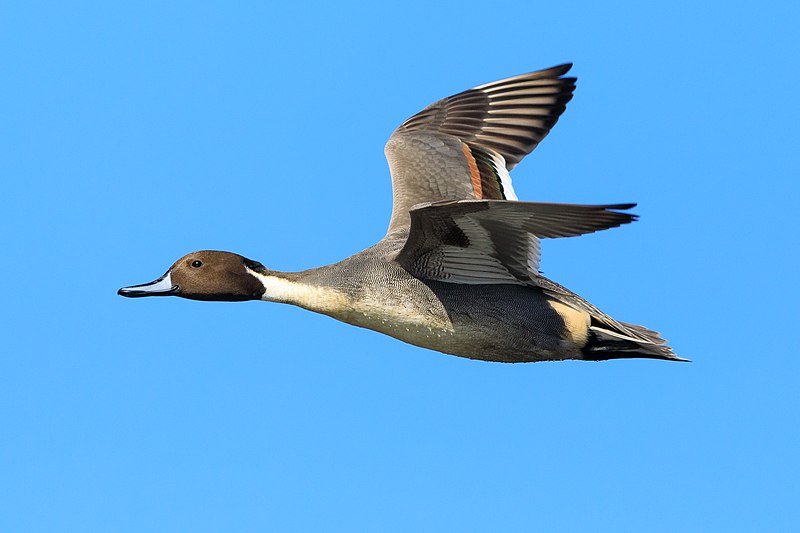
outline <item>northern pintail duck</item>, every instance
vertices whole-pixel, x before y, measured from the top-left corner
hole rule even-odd
[[[117,294],[129,297],[176,295],[187,299],[232,301],[261,300],[293,304],[356,326],[372,329],[411,344],[463,357],[502,362],[527,362],[570,359],[601,360],[620,358],[648,358],[680,360],[657,333],[644,327],[617,321],[574,293],[539,273],[540,238],[571,237],[632,223],[636,216],[625,212],[636,204],[578,205],[518,201],[508,172],[534,149],[556,123],[574,92],[576,78],[564,77],[572,65],[567,64],[482,85],[434,103],[404,122],[391,136],[385,148],[393,183],[393,209],[387,234],[378,244],[337,263],[300,272],[278,272],[234,253],[208,250],[190,253],[175,262],[163,276],[151,283],[123,288]]]

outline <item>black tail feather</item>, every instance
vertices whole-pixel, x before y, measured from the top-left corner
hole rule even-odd
[[[609,324],[601,322],[593,317],[589,332],[589,340],[582,350],[584,360],[596,361],[627,358],[645,358],[678,361],[687,361],[689,360],[678,357],[657,332],[633,324],[617,323],[625,329],[611,329]]]

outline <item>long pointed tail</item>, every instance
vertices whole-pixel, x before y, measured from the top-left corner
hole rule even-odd
[[[589,333],[589,339],[583,350],[584,360],[603,360],[625,358],[647,358],[680,361],[687,361],[689,360],[678,357],[659,334],[642,326],[619,322],[608,322],[596,317],[592,317]]]
[[[536,278],[536,284],[550,296],[567,305],[585,312],[590,315],[589,338],[582,350],[584,360],[603,360],[625,358],[647,358],[678,361],[689,361],[677,356],[658,333],[642,326],[621,322],[616,320],[573,292],[543,276]]]

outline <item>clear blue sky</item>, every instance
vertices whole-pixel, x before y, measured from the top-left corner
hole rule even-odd
[[[0,7],[0,174],[2,178],[0,413],[0,530],[61,532],[222,531],[771,531],[798,529],[798,273],[798,14],[792,3],[576,2],[431,3],[407,2],[269,7],[261,2],[153,2],[9,2]],[[391,194],[383,145],[397,124],[435,100],[481,83],[570,61],[579,80],[575,98],[551,135],[512,173],[521,199],[589,203],[639,201],[635,225],[544,245],[542,270],[618,318],[658,329],[691,364],[644,361],[510,365],[476,362],[431,352],[294,308],[260,302],[218,305],[171,298],[128,300],[114,294],[120,286],[151,281],[186,251],[209,248],[235,251],[284,271],[334,262],[376,242],[387,228]]]

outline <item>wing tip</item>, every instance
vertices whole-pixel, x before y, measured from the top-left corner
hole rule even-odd
[[[570,71],[573,66],[573,62],[567,62],[554,66],[549,70],[557,71],[559,76],[563,75]]]
[[[578,77],[562,77],[571,70],[573,63],[570,62],[543,69],[505,78],[473,87],[470,91],[483,90],[525,79],[534,80],[550,79],[559,81],[571,86],[573,91]]]
[[[632,202],[628,203],[612,204],[601,206],[606,209],[621,210],[627,210],[636,207],[639,203]]]

